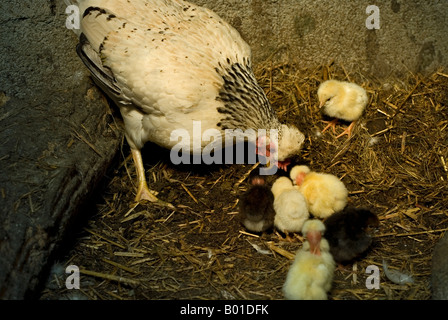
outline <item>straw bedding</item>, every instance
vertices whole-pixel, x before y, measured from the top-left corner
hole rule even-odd
[[[314,170],[335,174],[345,183],[349,191],[349,204],[369,208],[380,217],[381,224],[370,252],[354,263],[337,269],[329,298],[334,300],[355,299],[430,299],[429,278],[433,246],[448,228],[448,167],[448,75],[442,70],[426,77],[409,74],[406,78],[379,81],[355,72],[347,72],[342,65],[332,64],[314,69],[297,70],[293,63],[275,65],[268,61],[256,67],[256,75],[282,121],[294,124],[303,131],[307,138],[302,154],[295,162],[307,164]],[[106,187],[96,199],[94,208],[88,213],[89,219],[79,232],[74,245],[59,261],[64,266],[75,264],[81,269],[81,289],[74,294],[65,288],[65,274],[51,274],[47,288],[42,293],[42,299],[282,299],[281,287],[294,254],[301,246],[303,239],[298,233],[291,243],[275,232],[254,235],[247,232],[237,219],[238,196],[247,189],[246,177],[258,165],[171,165],[168,152],[150,144],[143,149],[149,187],[159,192],[158,197],[175,205],[176,211],[150,204],[131,204],[135,194],[135,174],[128,147],[124,143],[121,158],[109,174]],[[368,90],[370,102],[349,140],[345,136],[336,140],[332,132],[320,133],[324,126],[316,95],[318,84],[330,78],[356,82]],[[382,260],[388,261],[389,268],[409,273],[415,279],[413,284],[397,285],[387,279],[382,268]],[[380,289],[368,289],[366,267],[376,265],[380,273]],[[340,124],[337,128],[342,131],[346,124]]]

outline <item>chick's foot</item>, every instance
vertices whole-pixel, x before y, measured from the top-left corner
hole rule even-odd
[[[335,119],[331,121],[327,121],[321,120],[322,122],[327,123],[327,126],[322,130],[322,134],[323,133],[329,129],[330,128],[332,128],[332,130],[334,134],[336,133],[336,129],[335,128],[338,121],[338,119]]]
[[[343,135],[347,135],[349,140],[350,138],[351,137],[354,126],[355,121],[353,121],[343,132],[336,137],[336,139],[337,139],[343,136]]]

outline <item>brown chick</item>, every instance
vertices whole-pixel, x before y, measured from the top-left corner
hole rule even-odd
[[[335,261],[342,264],[350,262],[364,253],[370,246],[372,242],[372,238],[370,232],[370,228],[375,228],[379,226],[379,219],[375,214],[366,209],[362,209],[347,207],[342,211],[334,214],[325,220],[326,231],[325,236],[330,245],[330,251],[333,256]]]
[[[249,179],[251,186],[241,197],[239,204],[239,210],[241,222],[249,231],[256,232],[262,232],[267,230],[272,227],[274,223],[275,211],[273,206],[274,196],[271,190],[266,184],[264,177],[260,176],[254,176]]]

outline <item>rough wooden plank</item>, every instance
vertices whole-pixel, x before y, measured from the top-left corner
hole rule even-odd
[[[39,0],[32,3],[30,9],[7,11],[10,16],[2,20],[1,37],[8,48],[1,49],[0,103],[0,299],[20,299],[34,297],[35,291],[44,279],[44,271],[52,255],[62,242],[67,231],[79,213],[79,209],[92,195],[118,151],[122,136],[121,131],[116,128],[107,103],[91,81],[75,52],[76,38],[65,27],[65,15],[63,11],[56,12],[49,1]]]
[[[1,130],[2,154],[0,177],[2,193],[0,218],[2,222],[0,229],[0,298],[22,298],[26,292],[33,289],[39,282],[40,271],[53,251],[62,239],[65,231],[78,213],[78,208],[85,202],[95,189],[118,151],[120,137],[116,134],[109,134],[107,124],[104,120],[105,106],[100,103],[89,104],[90,109],[81,108],[73,114],[70,121],[74,124],[83,124],[92,139],[91,144],[95,146],[96,152],[87,143],[73,138],[73,129],[54,118],[52,120],[39,115],[34,116],[28,126],[23,129],[22,125],[29,118],[25,112],[3,121]],[[16,108],[22,105],[24,111],[30,107],[19,100],[10,100],[5,108]],[[54,109],[45,114],[54,114]]]

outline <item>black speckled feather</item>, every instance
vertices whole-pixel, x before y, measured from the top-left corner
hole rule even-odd
[[[232,129],[239,128],[243,130],[250,129],[269,129],[273,128],[272,124],[278,123],[278,119],[263,90],[257,82],[249,64],[244,66],[239,63],[235,63],[225,68],[225,74],[220,74],[225,81],[219,92],[218,100],[224,102],[224,107],[217,108],[217,111],[226,116],[217,124],[223,129]],[[219,74],[219,69],[216,70]]]

